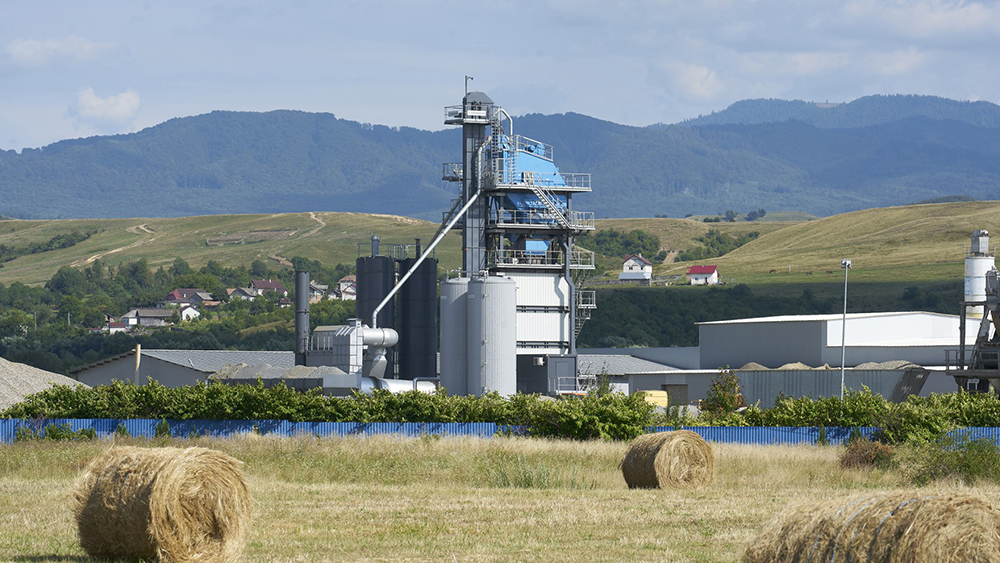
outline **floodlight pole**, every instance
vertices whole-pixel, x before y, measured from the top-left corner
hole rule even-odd
[[[841,377],[840,398],[842,403],[844,397],[845,377],[846,349],[846,325],[847,303],[847,292],[848,272],[851,267],[851,259],[842,259],[841,266],[845,272],[844,295],[844,304],[842,322],[842,348],[841,371]]]

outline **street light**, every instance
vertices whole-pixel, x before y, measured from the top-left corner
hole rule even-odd
[[[851,259],[842,259],[841,266],[845,272],[844,295],[844,303],[842,323],[842,349],[841,372],[841,382],[840,395],[841,401],[843,401],[845,382],[846,339],[846,325],[847,303],[847,288],[848,272],[851,267]]]

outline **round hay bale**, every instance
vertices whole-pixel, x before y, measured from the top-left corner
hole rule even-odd
[[[697,433],[687,430],[680,430],[642,435],[632,442],[620,465],[625,480],[630,488],[695,488],[711,484],[714,478],[714,457],[710,445]]]
[[[896,493],[843,498],[817,502],[793,503],[767,525],[746,550],[742,558],[743,563],[824,561],[829,562],[915,563],[1000,562],[1000,514],[982,500],[965,495],[922,492],[901,492]]]
[[[81,546],[91,557],[138,558],[174,563],[195,562],[228,562],[236,559],[243,550],[249,525],[251,501],[249,489],[240,469],[240,462],[223,453],[204,448],[158,448],[114,447],[93,460],[77,483],[74,493],[75,513]]]

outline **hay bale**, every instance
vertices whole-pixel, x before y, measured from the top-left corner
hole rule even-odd
[[[248,487],[239,467],[240,462],[225,454],[205,448],[158,448],[114,447],[92,461],[78,482],[74,494],[75,512],[81,546],[92,557],[157,559],[162,562],[227,562],[235,560],[242,551],[249,525],[251,500]]]
[[[710,445],[696,433],[688,430],[673,431],[642,435],[632,442],[620,465],[625,480],[630,488],[695,488],[711,484],[714,478],[714,457]]]
[[[899,492],[792,504],[768,524],[746,550],[742,558],[743,563],[786,562],[803,562],[942,563],[974,562],[985,563],[1000,562],[1000,514],[982,500],[965,495],[924,492]]]

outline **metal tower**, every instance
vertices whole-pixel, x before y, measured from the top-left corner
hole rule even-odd
[[[514,133],[513,120],[483,92],[468,92],[461,105],[445,107],[445,124],[463,126],[463,162],[444,164],[443,179],[462,183],[462,191],[441,225],[446,225],[461,208],[469,207],[461,221],[463,241],[463,276],[502,275],[517,283],[517,388],[525,392],[557,392],[577,389],[576,364],[576,336],[596,305],[594,291],[581,291],[577,287],[594,267],[594,253],[574,246],[572,237],[595,228],[594,213],[573,210],[572,195],[591,191],[591,174],[562,174],[554,164],[552,146]]]

